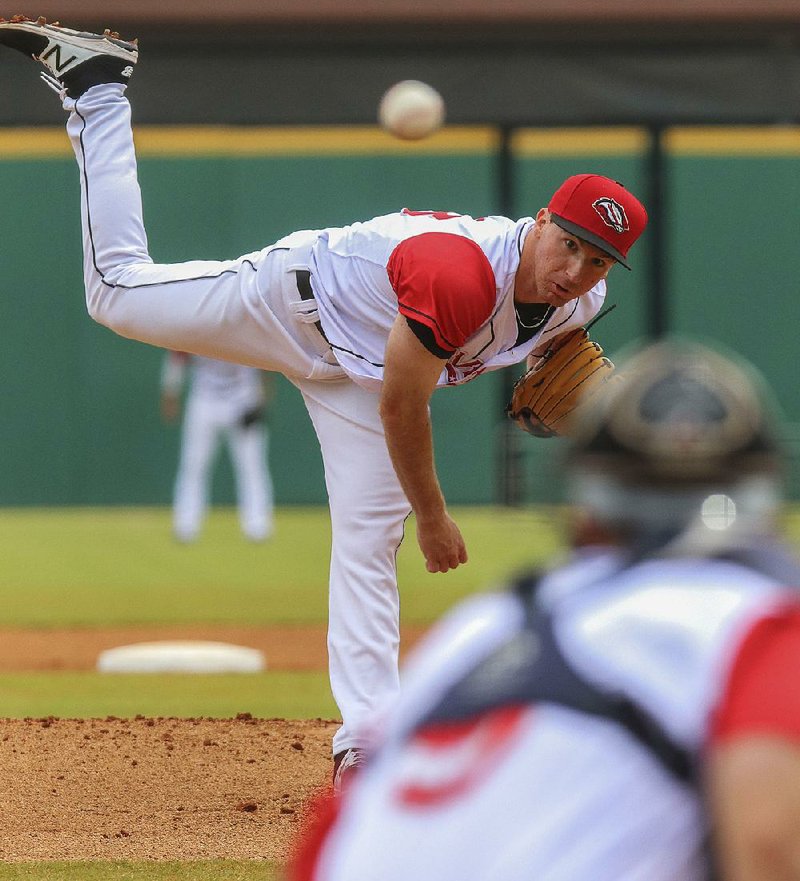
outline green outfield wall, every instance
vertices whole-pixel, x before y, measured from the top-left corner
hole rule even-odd
[[[0,129],[0,251],[3,263],[0,309],[3,419],[0,423],[0,505],[156,504],[169,502],[178,449],[178,430],[161,425],[157,409],[161,351],[120,338],[90,321],[83,305],[77,171],[61,129]],[[254,250],[295,229],[341,224],[406,207],[447,209],[478,215],[499,212],[497,133],[489,128],[451,128],[418,145],[402,145],[372,128],[147,128],[136,129],[146,224],[155,261],[234,257]],[[772,383],[790,424],[788,440],[795,445],[800,431],[800,388],[796,378],[796,329],[800,321],[795,269],[800,197],[800,128],[675,130],[667,132],[666,226],[669,251],[669,316],[674,330],[714,339],[754,359]],[[585,170],[602,171],[645,195],[647,136],[643,129],[519,131],[513,140],[514,170],[513,214],[534,214],[565,175]],[[443,486],[452,503],[484,503],[496,499],[497,450],[502,424],[502,382],[490,374],[465,387],[435,393],[433,403],[437,451]],[[295,389],[280,378],[271,418],[271,462],[279,505],[324,502],[322,466],[310,423]],[[636,254],[633,272],[613,270],[609,300],[618,307],[596,330],[611,354],[646,332],[648,242],[644,239]],[[522,438],[528,501],[559,499],[559,485],[553,466],[561,450],[558,443]],[[226,504],[232,500],[232,478],[225,460],[215,477],[214,500]],[[796,473],[792,476],[792,494],[800,495]]]

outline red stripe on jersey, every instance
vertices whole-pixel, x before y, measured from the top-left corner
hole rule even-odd
[[[401,781],[395,793],[398,802],[408,808],[424,809],[438,806],[463,796],[487,778],[513,744],[528,707],[509,704],[465,722],[440,723],[416,732],[405,754],[412,759],[411,767],[401,768]]]
[[[800,670],[800,606],[793,604],[774,614],[761,619],[751,628],[741,645],[731,671],[722,699],[713,716],[709,740],[716,743],[747,734],[775,734],[800,742],[800,686],[797,681]]]
[[[393,251],[387,264],[389,279],[398,299],[399,312],[424,324],[432,330],[437,343],[443,350],[456,351],[489,319],[496,302],[496,284],[491,264],[477,243],[460,235],[442,232],[427,232],[401,241]]]

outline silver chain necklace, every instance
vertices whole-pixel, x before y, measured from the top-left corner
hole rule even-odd
[[[515,312],[517,321],[519,325],[527,329],[535,329],[541,326],[551,314],[552,307],[548,305],[542,317],[537,320],[532,324],[526,324],[521,317],[518,309],[515,305]]]

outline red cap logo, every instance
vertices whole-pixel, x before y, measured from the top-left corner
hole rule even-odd
[[[630,229],[629,222],[624,207],[611,197],[604,197],[594,201],[592,205],[603,221],[618,233],[622,233]]]
[[[553,221],[567,231],[603,250],[628,269],[627,255],[630,248],[645,229],[648,219],[646,210],[639,200],[621,184],[609,178],[595,174],[580,174],[568,178],[554,194],[548,207]]]

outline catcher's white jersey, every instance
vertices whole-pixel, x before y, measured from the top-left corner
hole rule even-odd
[[[406,672],[403,697],[377,754],[342,798],[339,814],[320,849],[293,877],[318,881],[435,881],[586,881],[693,881],[707,878],[704,860],[705,818],[697,789],[674,776],[622,725],[552,703],[501,703],[462,721],[421,723],[454,683],[523,627],[524,604],[511,593],[473,599],[441,624]],[[737,707],[738,668],[758,669],[762,627],[784,628],[795,662],[800,658],[800,613],[775,581],[740,565],[722,561],[654,560],[602,579],[620,565],[612,554],[583,555],[542,583],[540,597],[552,616],[555,636],[565,657],[588,682],[626,696],[656,720],[674,744],[696,758],[710,741],[735,733],[737,727],[764,724],[800,742],[800,705],[795,699],[787,711],[759,690]],[[772,683],[794,680],[792,669],[771,667]]]

